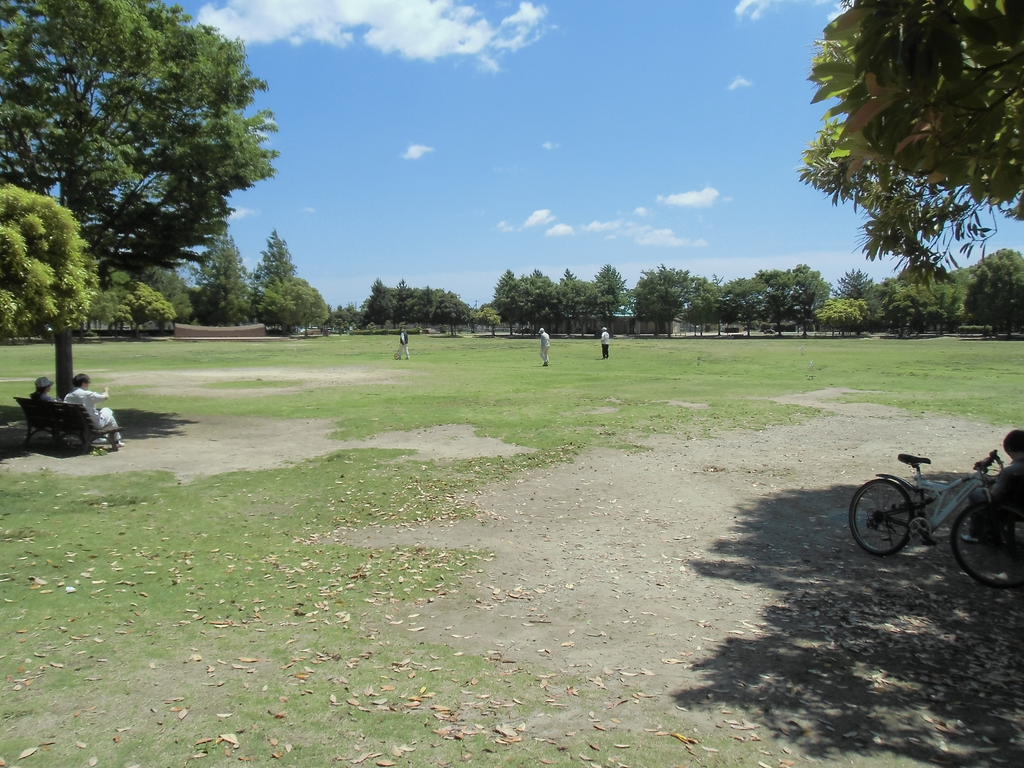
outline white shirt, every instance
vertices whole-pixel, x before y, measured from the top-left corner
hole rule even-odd
[[[601,333],[601,343],[604,345],[608,345],[610,342],[610,335],[606,330]]]
[[[550,346],[550,338],[547,332],[540,333],[540,343],[542,348],[546,348]]]
[[[83,405],[91,418],[95,424],[100,425],[100,419],[96,407],[96,403],[101,402],[108,399],[109,395],[104,393],[100,393],[80,388],[76,388],[67,394],[63,401],[67,403],[77,403]]]

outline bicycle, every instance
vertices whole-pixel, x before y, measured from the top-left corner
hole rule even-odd
[[[1009,504],[993,504],[989,502],[982,502],[966,507],[952,524],[951,541],[954,555],[961,568],[978,582],[996,588],[1014,588],[1024,586],[1024,510]]]
[[[853,495],[849,508],[849,525],[856,543],[871,555],[884,556],[894,554],[906,546],[913,534],[925,544],[934,545],[933,533],[949,516],[963,505],[974,491],[987,488],[991,480],[987,473],[994,462],[1003,467],[997,451],[993,451],[984,459],[975,463],[973,471],[950,482],[930,480],[923,476],[921,465],[931,464],[931,459],[907,454],[899,454],[896,459],[912,468],[914,473],[912,481],[890,474],[880,474],[860,487]],[[924,510],[934,504],[930,515]]]

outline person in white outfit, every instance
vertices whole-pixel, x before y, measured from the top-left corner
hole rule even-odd
[[[547,332],[541,327],[539,332],[540,338],[540,358],[541,356],[543,366],[549,366],[549,358],[550,338]]]
[[[609,357],[610,335],[606,327],[602,327],[601,337],[602,359],[608,359]]]
[[[86,374],[79,373],[73,379],[74,389],[65,396],[64,403],[77,403],[84,406],[95,426],[100,429],[106,429],[110,427],[118,427],[114,414],[108,406],[97,409],[96,404],[109,399],[109,391],[106,387],[102,393],[92,391],[87,388],[92,379]],[[124,445],[120,432],[116,430],[111,436],[114,443],[120,448]],[[107,442],[104,438],[103,443]]]

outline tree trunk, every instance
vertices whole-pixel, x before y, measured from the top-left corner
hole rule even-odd
[[[72,390],[73,366],[72,331],[68,329],[56,333],[54,337],[55,349],[55,372],[58,398],[61,399]]]

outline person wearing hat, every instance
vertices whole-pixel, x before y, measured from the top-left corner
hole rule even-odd
[[[109,392],[106,387],[102,393],[92,391],[87,388],[91,381],[87,374],[79,373],[73,377],[74,389],[65,396],[64,402],[80,404],[84,406],[94,424],[99,428],[119,427],[111,409],[107,407],[97,409],[96,404],[109,399]],[[114,432],[112,438],[118,447],[124,446],[120,432]],[[107,440],[97,440],[96,443],[105,443]]]
[[[35,391],[31,393],[30,398],[36,401],[55,402],[56,398],[49,392],[54,383],[48,378],[44,376],[35,379]]]
[[[606,327],[602,327],[601,337],[602,359],[609,359],[609,353],[610,335]]]
[[[540,356],[542,360],[542,366],[549,366],[549,358],[550,338],[547,332],[541,327],[539,331],[540,341]]]

